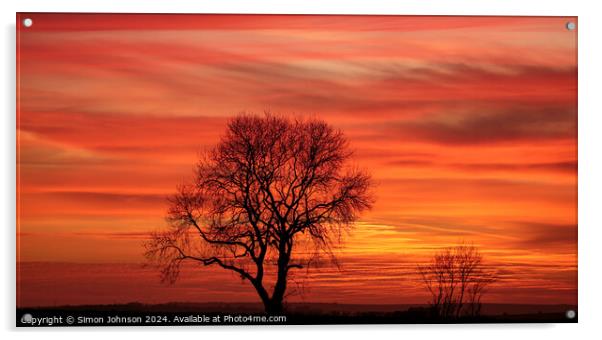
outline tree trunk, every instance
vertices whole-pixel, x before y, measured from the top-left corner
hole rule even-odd
[[[264,304],[265,312],[270,315],[281,315],[283,311],[283,301],[281,300],[275,300],[271,299],[269,300],[264,302]]]
[[[283,302],[285,293],[287,286],[288,266],[290,259],[289,250],[291,249],[286,249],[286,241],[282,241],[281,246],[279,250],[279,255],[277,264],[278,268],[277,279],[274,288],[273,293],[267,304],[264,303],[266,310],[267,314],[281,314],[283,310]]]
[[[279,270],[277,279],[272,296],[269,300],[268,304],[264,304],[266,307],[266,311],[269,314],[278,314],[282,312],[284,296],[286,290],[287,282],[287,270],[286,266],[279,268]]]

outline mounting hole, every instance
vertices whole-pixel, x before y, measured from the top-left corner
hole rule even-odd
[[[33,20],[30,18],[25,18],[24,20],[23,18],[22,24],[23,22],[23,26],[27,27],[31,27],[33,24]]]
[[[569,319],[574,319],[576,316],[576,312],[573,310],[568,310],[566,313],[566,317]]]
[[[566,25],[567,30],[570,30],[571,31],[575,29],[576,28],[576,24],[573,22],[567,22]]]

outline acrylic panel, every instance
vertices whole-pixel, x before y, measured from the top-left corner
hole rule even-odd
[[[437,323],[577,322],[577,17],[114,14],[17,13],[17,326],[146,326],[167,325]]]

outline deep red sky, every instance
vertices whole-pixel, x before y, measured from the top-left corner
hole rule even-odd
[[[413,274],[413,267],[436,249],[463,241],[474,242],[503,276],[484,299],[498,302],[577,303],[577,78],[576,33],[564,29],[568,18],[325,16],[158,15],[89,15],[31,14],[34,26],[18,29],[18,302],[19,306],[100,303],[188,301],[257,301],[252,289],[227,273],[216,270],[191,270],[175,287],[160,286],[155,272],[141,268],[144,235],[165,226],[166,196],[190,174],[198,152],[217,142],[228,118],[242,111],[318,116],[344,131],[356,152],[355,163],[371,171],[377,184],[375,208],[363,217],[341,251],[342,272],[327,268],[297,280],[305,285],[304,300],[368,303],[417,303],[426,299]]]

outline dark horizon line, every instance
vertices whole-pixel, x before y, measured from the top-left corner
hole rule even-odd
[[[57,308],[80,307],[100,307],[123,306],[137,305],[150,306],[181,305],[254,305],[263,306],[261,302],[188,302],[176,301],[160,303],[147,303],[136,301],[131,302],[102,304],[77,304],[55,305],[21,306],[16,306],[17,309],[32,308]],[[429,303],[350,303],[328,302],[290,302],[285,305],[327,305],[350,306],[412,306],[410,307],[419,306],[429,306]],[[491,303],[485,302],[481,306],[547,306],[545,307],[562,306],[577,307],[579,304],[565,303],[499,303],[495,302]]]

